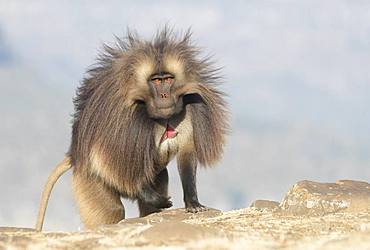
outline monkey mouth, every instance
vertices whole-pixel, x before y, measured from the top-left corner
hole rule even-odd
[[[166,129],[161,138],[160,143],[164,142],[167,139],[171,139],[177,136],[178,132],[172,127],[167,123],[167,125]]]

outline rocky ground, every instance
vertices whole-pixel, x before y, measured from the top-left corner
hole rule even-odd
[[[71,232],[47,232],[41,233],[35,232],[30,229],[12,228],[0,228],[0,249],[117,249],[121,248],[130,249],[337,249],[370,249],[370,185],[364,182],[350,181],[339,181],[335,183],[319,183],[303,181],[294,185],[289,191],[281,203],[261,200],[255,201],[249,208],[226,212],[211,210],[197,214],[190,214],[181,209],[168,210],[142,218],[128,219],[123,221],[116,225],[105,226],[93,231]]]

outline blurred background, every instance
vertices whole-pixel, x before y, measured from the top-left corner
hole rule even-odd
[[[214,54],[219,66],[224,66],[225,83],[223,87],[228,94],[232,118],[232,130],[222,162],[214,169],[200,169],[198,184],[200,201],[209,206],[224,210],[247,207],[255,199],[281,200],[285,192],[296,182],[305,179],[324,182],[332,182],[338,179],[370,180],[370,1],[352,0],[296,0],[196,1],[121,1],[73,1],[38,1],[0,0],[0,226],[34,226],[42,188],[50,171],[63,157],[69,146],[71,130],[72,98],[87,68],[92,65],[103,43],[113,43],[114,35],[124,36],[127,27],[135,29],[145,38],[150,39],[157,29],[168,23],[180,31],[192,26],[194,42],[205,49],[205,53]],[[51,230],[78,230],[81,226],[71,192],[71,173],[60,179],[54,190],[47,212],[45,228]],[[183,207],[181,186],[175,164],[170,165],[170,191],[175,207]],[[138,216],[136,205],[125,201],[128,217]]]

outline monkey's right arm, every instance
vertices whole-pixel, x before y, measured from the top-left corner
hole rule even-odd
[[[138,196],[139,199],[152,206],[159,209],[172,207],[173,203],[169,200],[170,198],[171,197],[164,196],[158,193],[150,184],[146,184],[139,193]]]

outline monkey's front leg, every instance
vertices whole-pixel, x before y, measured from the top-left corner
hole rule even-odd
[[[184,197],[185,207],[187,212],[195,213],[203,211],[208,210],[208,208],[199,203],[197,193],[196,182],[197,160],[194,153],[180,153],[177,158],[178,168],[182,184]]]

